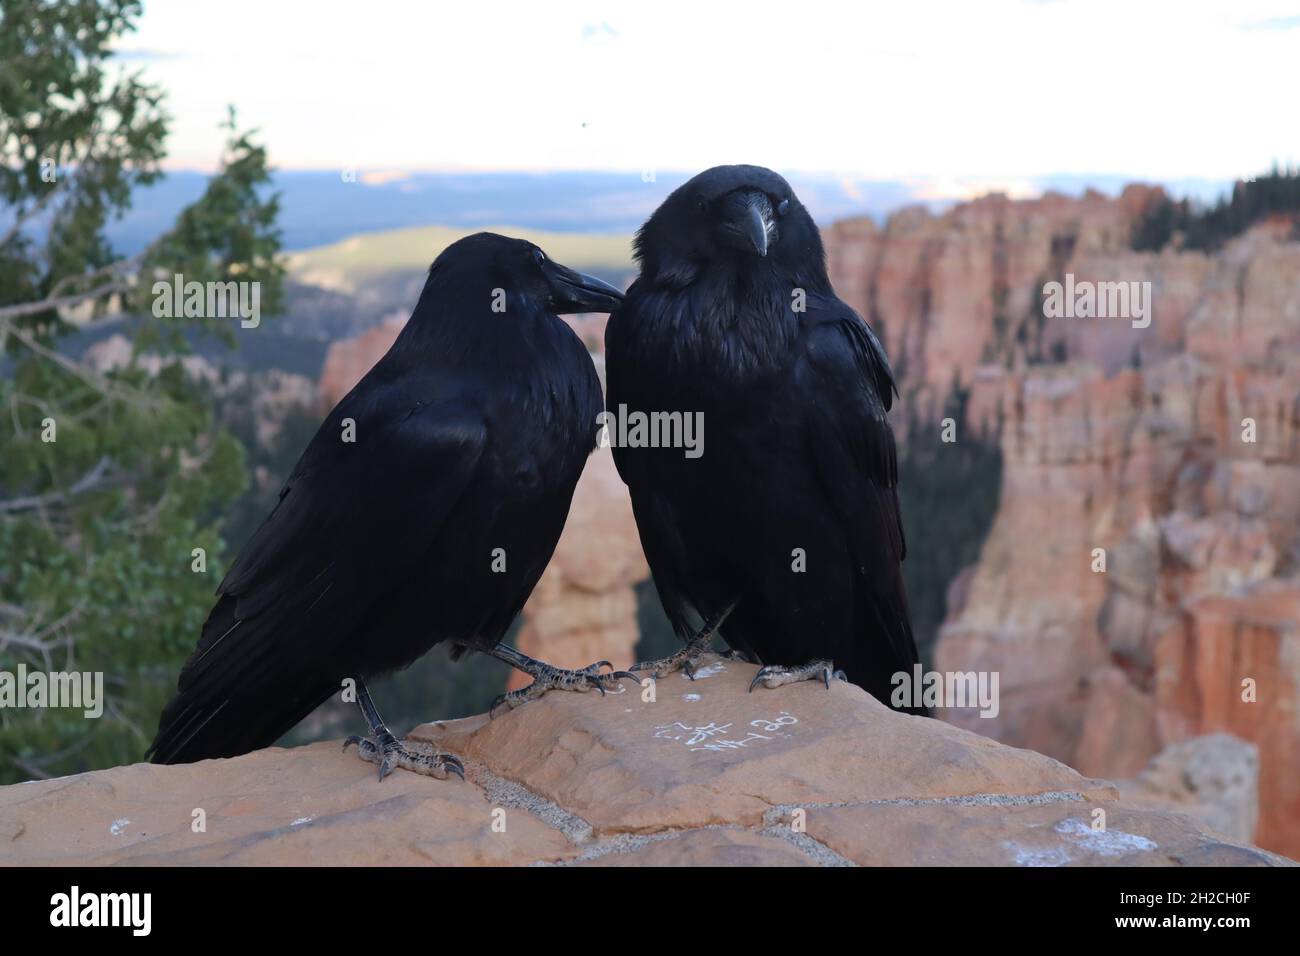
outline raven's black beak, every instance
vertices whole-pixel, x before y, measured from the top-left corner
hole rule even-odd
[[[738,225],[742,232],[752,245],[755,252],[761,257],[766,256],[768,248],[768,224],[758,204],[754,203],[749,205],[741,221]]]
[[[598,278],[580,273],[548,260],[544,268],[551,291],[551,306],[557,314],[589,312],[610,312],[623,302],[623,295],[618,289]]]

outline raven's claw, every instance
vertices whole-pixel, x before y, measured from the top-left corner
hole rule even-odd
[[[651,671],[651,676],[656,680],[664,677],[678,670],[684,671],[687,677],[694,680],[695,673],[701,665],[705,656],[713,652],[711,648],[711,635],[701,638],[697,637],[669,656],[655,660],[635,663],[631,667],[631,671]]]
[[[848,681],[845,672],[834,668],[833,662],[829,660],[815,660],[799,667],[788,667],[773,665],[761,667],[755,675],[749,687],[750,693],[761,683],[768,688],[774,688],[799,681],[820,679],[829,691],[831,679]]]
[[[712,651],[712,637],[736,606],[734,601],[722,610],[717,616],[706,622],[702,629],[678,651],[666,657],[656,660],[637,663],[631,666],[632,671],[651,671],[654,679],[658,679],[678,670],[683,670],[688,678],[693,680],[705,654],[713,654],[727,660],[745,660],[744,656],[733,650],[718,652]]]
[[[607,689],[612,690],[620,686],[619,682],[624,679],[630,679],[639,683],[639,677],[627,671],[612,671],[608,673],[600,673],[601,667],[613,667],[608,660],[597,662],[586,667],[572,670],[560,668],[540,662],[532,662],[534,666],[520,667],[534,677],[534,682],[525,687],[499,695],[488,709],[489,716],[493,717],[499,707],[505,706],[510,709],[537,698],[550,690],[563,690],[585,692],[595,687],[603,697]]]
[[[449,774],[454,774],[465,780],[464,764],[455,756],[448,753],[431,753],[409,750],[391,734],[385,733],[377,737],[352,735],[343,742],[343,750],[354,744],[358,747],[358,755],[362,759],[379,765],[379,777],[381,781],[395,769],[399,768],[445,780]]]

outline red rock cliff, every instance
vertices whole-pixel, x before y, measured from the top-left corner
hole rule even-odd
[[[1131,775],[1164,746],[1221,729],[1256,743],[1261,757],[1259,843],[1292,854],[1300,851],[1300,435],[1300,243],[1289,240],[1290,224],[1266,223],[1213,252],[1135,253],[1127,244],[1133,220],[1152,196],[1144,187],[1130,187],[1120,199],[1047,197],[1022,203],[988,197],[937,216],[913,209],[892,217],[884,228],[858,221],[835,224],[826,234],[832,277],[839,293],[882,329],[917,428],[940,427],[924,416],[954,383],[971,390],[968,424],[997,430],[1004,461],[1000,509],[977,564],[959,579],[935,656],[937,670],[992,670],[1001,673],[1001,711],[994,719],[947,711],[952,721],[1010,743],[1044,751],[1092,775]],[[1068,273],[1078,280],[1151,282],[1153,310],[1149,328],[1116,318],[1042,318],[1042,284]],[[1096,548],[1105,549],[1106,571],[1093,571]],[[918,541],[913,549],[942,546],[940,541]]]

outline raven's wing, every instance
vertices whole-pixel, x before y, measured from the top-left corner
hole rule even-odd
[[[676,633],[684,639],[695,631],[690,618],[692,606],[686,595],[689,583],[689,552],[679,532],[680,519],[667,498],[656,489],[668,479],[653,472],[657,465],[663,465],[663,456],[648,448],[629,449],[614,441],[612,451],[617,471],[628,488],[640,541],[662,606]],[[642,377],[659,375],[658,369],[637,361],[638,349],[634,335],[637,284],[633,284],[623,306],[610,314],[605,332],[606,406],[612,411],[625,404],[632,409],[656,408],[658,404],[648,396],[645,386],[652,383]]]
[[[217,589],[219,598],[204,627],[198,646],[180,673],[177,694],[164,710],[151,751],[154,762],[171,763],[239,753],[272,743],[339,686],[334,671],[358,622],[417,562],[433,543],[438,529],[471,483],[487,441],[486,427],[473,404],[448,390],[438,399],[421,401],[402,393],[397,386],[363,382],[326,419],[288,479],[275,508],[246,545]],[[356,440],[345,441],[345,427]]]
[[[846,530],[858,580],[858,601],[872,633],[861,636],[863,642],[870,641],[868,688],[882,700],[888,700],[889,678],[895,671],[909,670],[918,659],[900,566],[907,552],[898,496],[898,475],[895,439],[886,415],[897,389],[883,347],[867,324],[849,306],[832,296],[809,296],[793,380],[796,393],[792,398],[805,411],[808,445],[821,486]]]
[[[613,413],[621,404],[636,400],[639,369],[633,358],[634,342],[632,334],[635,321],[629,300],[625,300],[624,304],[610,313],[605,326],[605,402],[607,410]],[[638,464],[644,456],[630,455],[615,441],[612,450],[616,468],[625,484],[630,487],[642,474]],[[629,292],[629,298],[635,292],[636,283]]]

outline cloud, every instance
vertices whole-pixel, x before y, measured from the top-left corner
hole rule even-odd
[[[587,23],[582,26],[581,36],[584,41],[608,41],[620,37],[620,32],[605,20],[598,23]]]
[[[1300,15],[1276,17],[1250,21],[1244,24],[1244,29],[1251,31],[1259,31],[1282,32],[1300,28]]]
[[[235,102],[244,121],[261,130],[277,166],[334,170],[449,169],[694,169],[741,160],[789,170],[826,170],[874,180],[965,179],[984,177],[1027,179],[1059,171],[1112,173],[1151,178],[1233,178],[1274,158],[1300,156],[1300,130],[1275,121],[1295,72],[1279,46],[1300,34],[1277,32],[1299,8],[1259,6],[1228,14],[1178,0],[1138,4],[1117,0],[1026,6],[1023,0],[870,4],[799,0],[792,18],[787,0],[752,0],[742,18],[722,4],[666,0],[603,12],[589,0],[493,5],[390,0],[382,17],[358,16],[351,0],[315,0],[312,44],[283,44],[303,20],[295,6],[255,0],[222,0],[222,17],[203,17],[197,4],[150,4],[132,43],[142,57],[177,50],[174,61],[147,65],[149,79],[165,87],[173,116],[171,153],[189,159],[217,154],[226,106]],[[1159,101],[1159,136],[1133,91],[1162,89],[1171,75],[1180,79]],[[1186,70],[1187,49],[1214,49],[1216,70]],[[1246,21],[1266,22],[1273,32],[1243,30]],[[427,56],[430,35],[439,37],[438,57]],[[1215,136],[1205,134],[1205,116],[1215,116]]]

